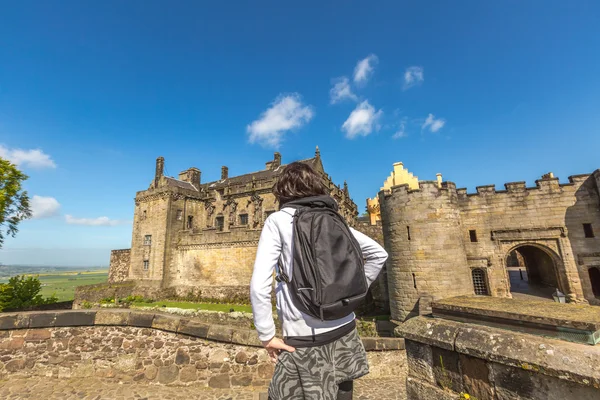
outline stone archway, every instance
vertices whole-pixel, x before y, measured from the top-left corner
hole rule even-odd
[[[515,297],[537,297],[541,298],[552,299],[552,294],[557,288],[564,292],[558,272],[558,264],[560,260],[552,250],[538,244],[521,244],[512,248],[508,253],[505,264],[510,278],[510,288],[511,294]]]

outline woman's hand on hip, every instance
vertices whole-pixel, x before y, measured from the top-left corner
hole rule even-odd
[[[281,351],[295,352],[295,348],[285,344],[282,340],[276,337],[274,337],[268,341],[261,342],[267,351],[272,362],[277,363],[277,358]]]

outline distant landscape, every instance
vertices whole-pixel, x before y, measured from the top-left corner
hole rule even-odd
[[[88,285],[106,282],[108,277],[108,267],[70,267],[50,266],[0,265],[0,283],[6,283],[12,277],[18,275],[29,275],[38,276],[42,284],[41,294],[45,297],[55,295],[59,301],[64,301],[73,300],[76,286]]]

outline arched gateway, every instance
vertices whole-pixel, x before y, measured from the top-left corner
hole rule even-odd
[[[512,248],[509,252],[506,259],[506,265],[510,280],[510,290],[513,295],[517,297],[526,296],[533,296],[552,299],[552,293],[557,289],[565,291],[560,281],[557,264],[561,262],[560,257],[550,249],[542,245],[536,244],[522,244]]]

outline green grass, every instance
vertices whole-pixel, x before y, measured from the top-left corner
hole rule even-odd
[[[54,274],[40,274],[39,277],[42,286],[40,294],[44,297],[48,297],[54,294],[58,299],[58,301],[66,301],[73,300],[74,298],[75,287],[79,286],[96,284],[106,282],[108,277],[108,272],[83,272],[79,273],[75,272],[64,272],[66,273]]]
[[[246,312],[251,313],[252,311],[251,306],[247,305],[214,304],[210,303],[197,303],[189,302],[167,301],[159,301],[151,303],[137,302],[131,304],[136,307],[169,307],[185,309],[204,310],[228,312],[232,309],[239,312]]]

